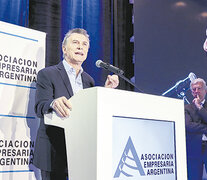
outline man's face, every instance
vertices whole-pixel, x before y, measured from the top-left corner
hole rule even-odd
[[[193,97],[196,98],[198,97],[202,100],[200,101],[204,100],[207,92],[204,86],[203,87],[203,83],[197,82],[199,83],[193,84],[191,88]]]
[[[66,45],[62,47],[63,52],[65,57],[65,60],[69,63],[76,64],[80,64],[80,65],[84,62],[87,57],[89,46],[89,39],[85,36],[82,34],[74,33],[70,35],[70,36],[67,40]]]
[[[207,53],[207,28],[206,31],[206,39],[203,45],[204,51],[206,51]]]

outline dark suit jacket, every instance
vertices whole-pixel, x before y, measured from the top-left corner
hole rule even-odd
[[[57,65],[45,68],[39,71],[37,78],[36,91],[35,107],[35,111],[37,115],[40,119],[40,124],[37,135],[36,139],[34,155],[34,165],[42,170],[49,171],[65,169],[67,172],[67,161],[66,154],[65,141],[64,130],[61,128],[50,126],[44,124],[44,114],[48,113],[52,111],[50,105],[53,100],[64,95],[68,100],[73,94],[72,88],[67,74],[62,62]],[[90,76],[85,72],[82,73],[83,88],[88,88],[94,86],[94,81],[91,76]]]
[[[203,106],[199,111],[194,104],[189,104],[185,106],[185,112],[186,130],[186,137],[187,153],[187,157],[190,158],[201,158],[202,150],[202,136],[203,134],[207,134],[207,102],[205,102]]]

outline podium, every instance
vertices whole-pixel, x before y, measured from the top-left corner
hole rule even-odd
[[[183,100],[176,99],[165,97],[114,89],[99,87],[92,88],[81,90],[70,99],[72,106],[72,110],[69,117],[61,119],[54,112],[50,114],[45,114],[45,123],[54,126],[62,127],[65,131],[69,179],[72,180],[135,180],[139,179],[150,180],[187,180],[186,153],[185,131],[184,110],[184,104]]]

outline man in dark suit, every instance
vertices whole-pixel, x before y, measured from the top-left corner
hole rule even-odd
[[[194,98],[191,104],[186,105],[185,108],[186,133],[187,157],[188,179],[189,180],[202,180],[203,170],[203,164],[206,164],[207,158],[207,103],[205,99],[206,94],[207,92],[207,88],[206,83],[203,79],[199,78],[191,82],[190,86],[192,94]]]
[[[70,110],[72,110],[72,106],[69,99],[72,96],[80,90],[85,88],[89,88],[94,86],[94,81],[92,77],[84,71],[82,67],[82,63],[86,60],[88,52],[89,46],[89,36],[85,30],[77,28],[78,29],[73,29],[66,34],[62,44],[62,48],[64,60],[57,65],[45,68],[39,71],[37,78],[37,85],[35,105],[35,111],[37,115],[40,119],[40,124],[37,135],[36,140],[34,156],[34,165],[41,170],[42,180],[66,180],[67,176],[67,162],[65,142],[64,130],[58,127],[50,126],[44,124],[44,114],[54,111],[62,117],[66,117],[70,115]],[[118,76],[114,75],[111,76],[109,75],[106,80],[105,87],[116,88],[119,82],[118,80]]]

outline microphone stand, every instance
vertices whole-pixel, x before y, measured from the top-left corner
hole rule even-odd
[[[177,96],[182,98],[187,104],[191,104],[190,103],[188,100],[184,91],[182,91],[178,94],[177,95]]]
[[[187,98],[185,92],[190,88],[184,87],[179,88],[179,86],[180,84],[178,83],[183,81],[179,81],[177,84],[162,94],[162,96],[171,97],[171,95],[177,95],[178,97],[183,99],[186,103],[190,104],[190,103]]]
[[[123,71],[120,73],[114,73],[126,81],[138,90],[139,92],[144,93],[141,89],[136,86],[137,85],[132,82],[122,74],[125,73]]]
[[[118,68],[113,66],[108,63],[104,63],[100,60],[97,60],[96,62],[96,66],[99,68],[104,68],[102,69],[107,70],[117,75],[126,81],[130,84],[140,92],[143,93],[143,91],[136,86],[136,85],[123,75],[124,73],[124,71]]]
[[[187,98],[185,93],[189,90],[190,82],[191,82],[197,78],[195,74],[191,72],[188,76],[188,77],[183,80],[178,81],[174,86],[162,94],[164,96],[171,97],[173,95],[177,95],[178,97],[183,99],[186,103],[190,104],[190,103]]]

